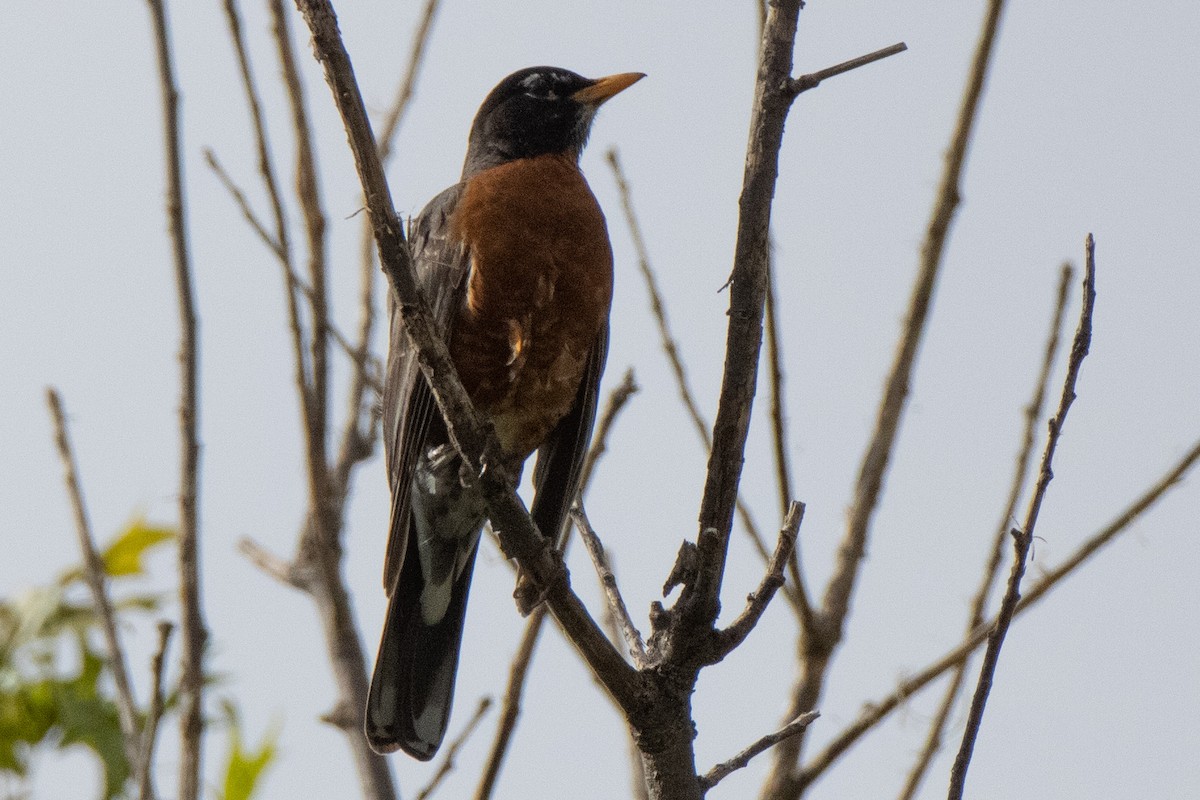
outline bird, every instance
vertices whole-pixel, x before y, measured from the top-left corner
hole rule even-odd
[[[540,532],[554,542],[573,501],[590,438],[606,356],[613,285],[613,257],[604,215],[578,164],[599,106],[645,76],[635,71],[591,80],[564,68],[536,66],[509,74],[486,97],[472,122],[461,179],[431,200],[410,226],[409,240],[416,276],[463,385],[476,409],[492,423],[507,474],[519,476],[527,457],[537,452],[531,515]],[[386,362],[381,424],[392,500],[384,576],[388,607],[365,710],[364,727],[369,745],[380,754],[402,750],[421,761],[433,758],[444,737],[450,716],[472,570],[487,513],[448,434],[390,296],[390,349]]]

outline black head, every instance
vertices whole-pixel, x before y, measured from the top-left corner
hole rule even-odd
[[[605,101],[642,78],[643,73],[622,73],[598,79],[588,79],[566,69],[543,66],[523,69],[507,77],[490,92],[477,113],[472,126],[464,172],[464,176],[513,160],[552,153],[570,153],[577,159],[586,142],[595,112]]]

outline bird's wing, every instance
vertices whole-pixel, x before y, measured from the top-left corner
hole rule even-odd
[[[440,419],[434,398],[419,368],[415,352],[407,339],[393,293],[389,291],[390,343],[386,368],[382,419],[385,454],[392,497],[390,531],[385,561],[384,586],[390,596],[394,590],[408,543],[412,473],[418,456],[424,448],[431,422]],[[418,282],[433,313],[434,324],[448,342],[455,311],[461,303],[470,259],[463,244],[452,234],[450,220],[462,192],[462,183],[447,189],[431,200],[412,224],[410,231],[411,252]]]
[[[531,515],[540,532],[553,542],[558,543],[563,523],[578,490],[582,467],[585,460],[595,419],[600,384],[606,360],[608,341],[608,325],[605,321],[589,353],[585,371],[571,409],[555,427],[539,449],[534,476],[535,495]]]

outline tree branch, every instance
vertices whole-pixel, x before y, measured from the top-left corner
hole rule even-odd
[[[1052,478],[1052,462],[1068,411],[1076,396],[1075,389],[1079,372],[1090,345],[1095,294],[1094,238],[1089,234],[1086,240],[1086,257],[1083,301],[1079,325],[1074,338],[1057,413],[1049,420],[1049,433],[1042,459],[1038,481],[1021,529],[1014,529],[1015,555],[1007,589],[1002,599],[996,623],[990,634],[960,749],[953,765],[948,800],[961,800],[969,765],[998,662],[999,654],[1020,598],[1020,586],[1040,509]]]
[[[748,596],[746,608],[729,626],[718,632],[716,648],[713,657],[714,663],[722,659],[743,642],[756,625],[776,592],[784,583],[784,570],[795,547],[799,528],[803,518],[805,507],[804,503],[794,502],[789,507],[779,534],[777,543],[766,572],[758,588]]]
[[[747,766],[754,757],[784,740],[803,731],[821,715],[816,711],[809,711],[778,730],[761,738],[727,761],[715,766],[700,779],[703,791],[707,792],[731,773]]]
[[[1009,521],[1013,517],[1031,465],[1036,426],[1041,417],[1053,365],[1057,356],[1073,272],[1072,266],[1068,263],[1062,266],[1056,300],[1039,375],[1036,381],[1033,396],[1024,411],[1025,424],[1007,500],[998,520],[991,553],[969,612],[965,633],[969,634],[983,622],[987,603],[999,573],[1006,541],[1009,535]],[[899,800],[913,800],[934,756],[940,748],[944,730],[962,685],[968,661],[964,660],[956,667],[932,722],[923,747],[910,772]]]
[[[502,703],[496,733],[474,796],[475,800],[490,800],[519,717],[524,687],[527,675],[547,611],[546,604],[538,605],[527,619],[521,640],[510,666],[508,683]]]
[[[83,575],[88,586],[99,618],[116,690],[115,702],[127,761],[134,770],[139,766],[139,743],[142,737],[137,717],[137,712],[125,656],[117,630],[115,615],[108,592],[105,568],[101,557],[96,549],[78,475],[78,470],[69,437],[61,399],[56,389],[50,386],[45,392],[53,424],[56,446],[63,469],[65,483],[75,519],[77,536],[83,559]]]
[[[265,574],[284,584],[305,592],[310,592],[310,587],[305,578],[303,570],[298,569],[295,563],[286,560],[272,553],[260,544],[249,537],[242,537],[238,542],[237,549],[244,556],[256,567]]]
[[[204,673],[203,658],[207,635],[201,602],[198,531],[198,479],[199,465],[198,416],[198,355],[197,324],[183,196],[183,171],[179,117],[179,98],[174,75],[164,0],[147,0],[152,16],[157,50],[162,98],[167,180],[167,214],[170,225],[181,325],[182,397],[180,407],[180,429],[182,444],[179,500],[180,508],[179,548],[181,647],[182,668],[179,687],[181,708],[180,800],[199,800],[202,754]]]
[[[671,367],[680,399],[706,452],[711,454],[712,442],[709,423],[700,411],[687,375],[686,367],[669,324],[667,313],[656,275],[652,267],[641,227],[633,206],[631,189],[620,162],[618,150],[614,146],[606,155],[618,189],[623,211],[638,258],[639,269],[644,279],[651,308],[660,336],[660,345]],[[736,501],[736,510],[748,537],[765,564],[770,560],[770,553],[748,506],[739,495]],[[798,601],[791,587],[785,586],[784,591],[794,606]]]
[[[205,148],[204,155],[207,163],[242,212],[245,219],[262,241],[283,263],[285,275],[293,291],[298,290],[311,300],[314,291],[291,267],[280,244],[267,230],[251,207],[245,194],[228,173],[212,150]],[[352,345],[339,328],[331,321],[327,326],[329,335],[356,367],[365,366],[363,379],[367,386],[378,392],[382,393],[382,386],[377,375],[379,364],[360,348]],[[293,318],[293,335],[299,331],[298,316]]]
[[[642,636],[631,617],[621,594],[614,575],[607,561],[602,543],[589,521],[582,503],[577,502],[572,508],[570,514],[578,529],[594,565],[607,598],[610,610],[619,624],[629,653],[633,659],[635,666],[641,669],[649,664]]]
[[[314,511],[320,519],[319,530],[324,537],[331,537],[337,509],[330,492],[330,470],[326,453],[328,389],[329,373],[327,360],[329,315],[326,281],[327,266],[325,238],[326,220],[321,206],[311,131],[302,84],[296,65],[283,0],[268,0],[275,42],[289,105],[296,148],[295,177],[295,192],[301,211],[307,242],[309,279],[312,290],[308,294],[312,326],[309,345],[311,370],[305,426],[307,435],[308,473]]]
[[[275,253],[282,269],[295,374],[294,378],[301,407],[302,424],[308,434],[313,408],[311,368],[305,346],[307,336],[301,316],[297,293],[299,282],[293,259],[285,210],[270,152],[266,123],[243,35],[240,17],[235,0],[224,0],[224,6],[231,39],[237,59],[244,93],[250,110],[259,169],[272,211],[275,233],[271,236],[251,208],[244,195],[222,169],[211,151],[207,151],[207,161],[233,196],[251,226]]]
[[[141,739],[141,752],[138,763],[139,800],[153,800],[154,796],[152,768],[153,754],[164,703],[163,692],[163,680],[166,652],[173,627],[172,622],[162,621],[158,624],[159,644],[152,661],[152,694],[150,706]]]
[[[427,45],[431,36],[434,21],[440,6],[440,0],[427,0],[413,38],[406,70],[390,108],[381,125],[378,137],[378,143],[380,159],[385,164],[390,160],[395,134],[399,129],[406,115],[415,91],[416,82],[423,64]]]
[[[795,688],[788,716],[794,716],[814,707],[822,693],[828,665],[843,635],[845,622],[870,533],[872,517],[880,498],[893,447],[906,403],[916,358],[931,307],[949,228],[959,201],[959,183],[977,112],[996,29],[985,26],[956,126],[941,185],[924,242],[920,267],[913,288],[905,327],[881,399],[874,433],[864,454],[833,576],[827,586],[819,615],[821,624],[805,643],[801,677]],[[772,772],[763,791],[762,797],[798,798],[804,789],[795,772],[804,743],[804,733],[787,741],[776,750]],[[789,90],[798,93],[819,84],[825,78],[902,50],[903,46],[897,45],[790,82]]]
[[[797,781],[803,788],[811,785],[863,735],[888,716],[908,698],[951,669],[960,664],[986,640],[995,623],[994,619],[978,627],[967,639],[902,683],[886,697],[864,705],[859,717],[839,734],[798,774]],[[1200,459],[1200,441],[1196,441],[1187,453],[1157,482],[1147,490],[1105,527],[1091,537],[1059,566],[1047,572],[1026,591],[1017,606],[1014,617],[1021,615],[1141,517],[1172,488],[1178,484],[1186,474]]]
[[[794,96],[817,87],[824,80],[867,65],[907,50],[906,43],[900,42],[865,55],[841,63],[816,72],[803,75],[788,81],[788,89]]]

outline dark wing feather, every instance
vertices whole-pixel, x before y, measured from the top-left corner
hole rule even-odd
[[[382,424],[389,483],[392,496],[390,530],[385,560],[384,585],[389,597],[394,592],[407,546],[409,527],[411,478],[418,455],[422,452],[432,422],[440,419],[433,396],[420,371],[416,356],[407,339],[393,293],[389,293],[390,341],[385,377]],[[450,218],[462,193],[462,183],[444,190],[428,204],[412,224],[410,232],[411,251],[418,282],[432,310],[435,324],[447,339],[455,312],[462,300],[470,260],[465,248],[451,233]]]
[[[557,424],[539,450],[534,476],[535,496],[530,514],[542,534],[557,543],[567,514],[575,498],[595,419],[600,384],[606,360],[608,341],[608,325],[606,321],[590,351],[583,376],[572,408],[562,420]]]

